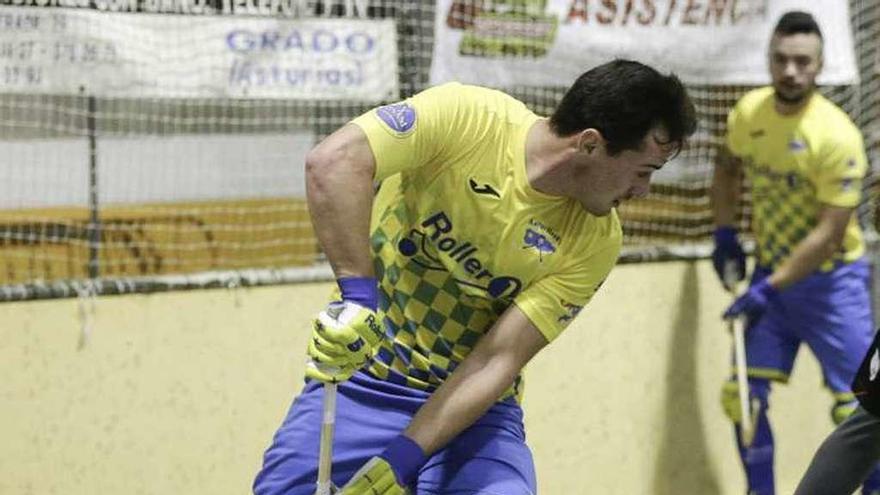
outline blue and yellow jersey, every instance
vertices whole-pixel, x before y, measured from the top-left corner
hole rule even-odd
[[[617,260],[622,240],[621,228],[616,212],[602,218],[589,214],[574,200],[547,195],[532,189],[526,180],[525,147],[527,132],[539,118],[518,101],[496,90],[450,83],[424,91],[405,101],[375,109],[352,121],[365,132],[377,162],[376,178],[383,181],[373,205],[371,238],[376,274],[380,282],[380,307],[387,337],[367,369],[374,375],[388,381],[430,391],[441,384],[512,303],[520,309],[550,342],[557,337],[591,298]],[[504,397],[522,393],[520,377]]]
[[[751,186],[752,208],[752,225],[756,240],[758,264],[774,270],[817,223],[820,210],[823,206],[856,207],[860,201],[862,180],[867,170],[867,160],[861,135],[858,129],[843,111],[818,93],[814,94],[804,109],[796,115],[782,116],[775,111],[773,87],[764,87],[751,91],[743,96],[728,116],[727,145],[731,152],[742,159]],[[841,249],[820,268],[824,271],[831,269],[836,261],[849,262],[863,256],[865,248],[861,231],[854,215],[847,228]]]

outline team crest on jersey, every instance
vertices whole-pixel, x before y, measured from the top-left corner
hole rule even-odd
[[[543,262],[543,257],[556,252],[556,245],[560,240],[560,236],[550,228],[539,221],[534,219],[530,219],[523,238],[523,249],[535,249],[539,257],[539,261]]]
[[[417,118],[415,109],[405,102],[401,102],[382,106],[376,109],[376,114],[378,117],[392,133],[399,137],[405,136],[409,134],[414,130]]]
[[[556,251],[556,247],[543,235],[528,227],[525,232],[523,240],[524,244],[523,249],[533,248],[538,252],[539,260],[542,261],[545,254],[550,254]]]

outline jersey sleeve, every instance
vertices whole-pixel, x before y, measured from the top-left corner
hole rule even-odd
[[[726,146],[731,153],[737,157],[741,157],[747,154],[748,136],[748,131],[745,124],[744,111],[742,102],[740,102],[732,108],[727,117],[727,128],[725,142]]]
[[[375,179],[380,180],[405,170],[422,166],[434,160],[441,159],[447,148],[452,144],[448,138],[453,129],[459,114],[460,84],[450,83],[428,89],[403,101],[375,108],[351,121],[365,132],[376,161],[376,170]]]
[[[846,207],[854,207],[858,205],[861,197],[862,180],[867,172],[867,161],[861,137],[856,130],[846,134],[844,138],[829,140],[825,142],[819,152],[819,165],[815,183],[817,198],[821,203],[833,206]]]
[[[530,286],[516,298],[515,304],[539,330],[550,343],[574,320],[583,307],[587,305],[606,278],[617,261],[620,250],[619,238],[615,243],[608,245],[588,258],[580,267],[546,276]]]

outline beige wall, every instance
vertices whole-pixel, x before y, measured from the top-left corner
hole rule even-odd
[[[79,302],[71,300],[0,304],[0,494],[246,494],[265,447],[300,385],[308,318],[322,306],[330,284],[305,284],[272,288],[200,291],[98,298],[90,341],[80,350]],[[742,494],[744,487],[729,428],[717,400],[719,385],[725,376],[729,338],[717,317],[727,301],[707,263],[662,263],[618,266],[594,302],[561,337],[528,366],[525,403],[528,437],[536,457],[540,487],[544,495],[589,494],[620,495]],[[831,398],[823,391],[813,358],[800,358],[792,385],[778,388],[771,399],[779,446],[777,457],[779,494],[790,493],[820,439],[831,429],[828,413]]]

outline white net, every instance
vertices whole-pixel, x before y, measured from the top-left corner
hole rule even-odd
[[[0,213],[0,282],[8,299],[75,293],[71,288],[84,283],[111,291],[172,285],[208,286],[217,284],[206,272],[224,280],[254,280],[254,270],[275,270],[261,278],[278,282],[278,271],[298,266],[306,277],[321,259],[304,204],[302,170],[305,153],[318,139],[370,107],[414,91],[414,73],[405,69],[413,55],[398,52],[398,45],[424,53],[427,34],[398,35],[400,27],[415,34],[419,20],[406,21],[405,2],[109,2],[96,1],[38,7],[27,1],[0,7]]]
[[[288,0],[0,0],[0,289],[0,299],[64,296],[85,284],[104,292],[278,282],[327,276],[305,207],[302,180],[303,157],[312,144],[370,107],[413,94],[430,85],[437,22],[461,30],[460,54],[493,53],[505,59],[543,56],[558,28],[545,0],[528,1]],[[673,173],[660,177],[648,198],[622,207],[627,260],[703,255],[712,226],[707,190],[715,147],[720,141],[728,108],[751,86],[705,84],[688,86],[699,110],[700,128],[690,147],[680,155]],[[874,168],[880,165],[880,8],[875,0],[850,0],[850,16],[860,83],[822,88],[862,127]],[[542,115],[550,113],[572,79],[560,75],[557,84],[505,86]],[[874,227],[876,180],[871,179],[860,215],[865,224]],[[625,10],[632,2],[616,2],[619,23],[641,12]],[[572,11],[580,5],[601,16],[591,2],[564,2]]]

